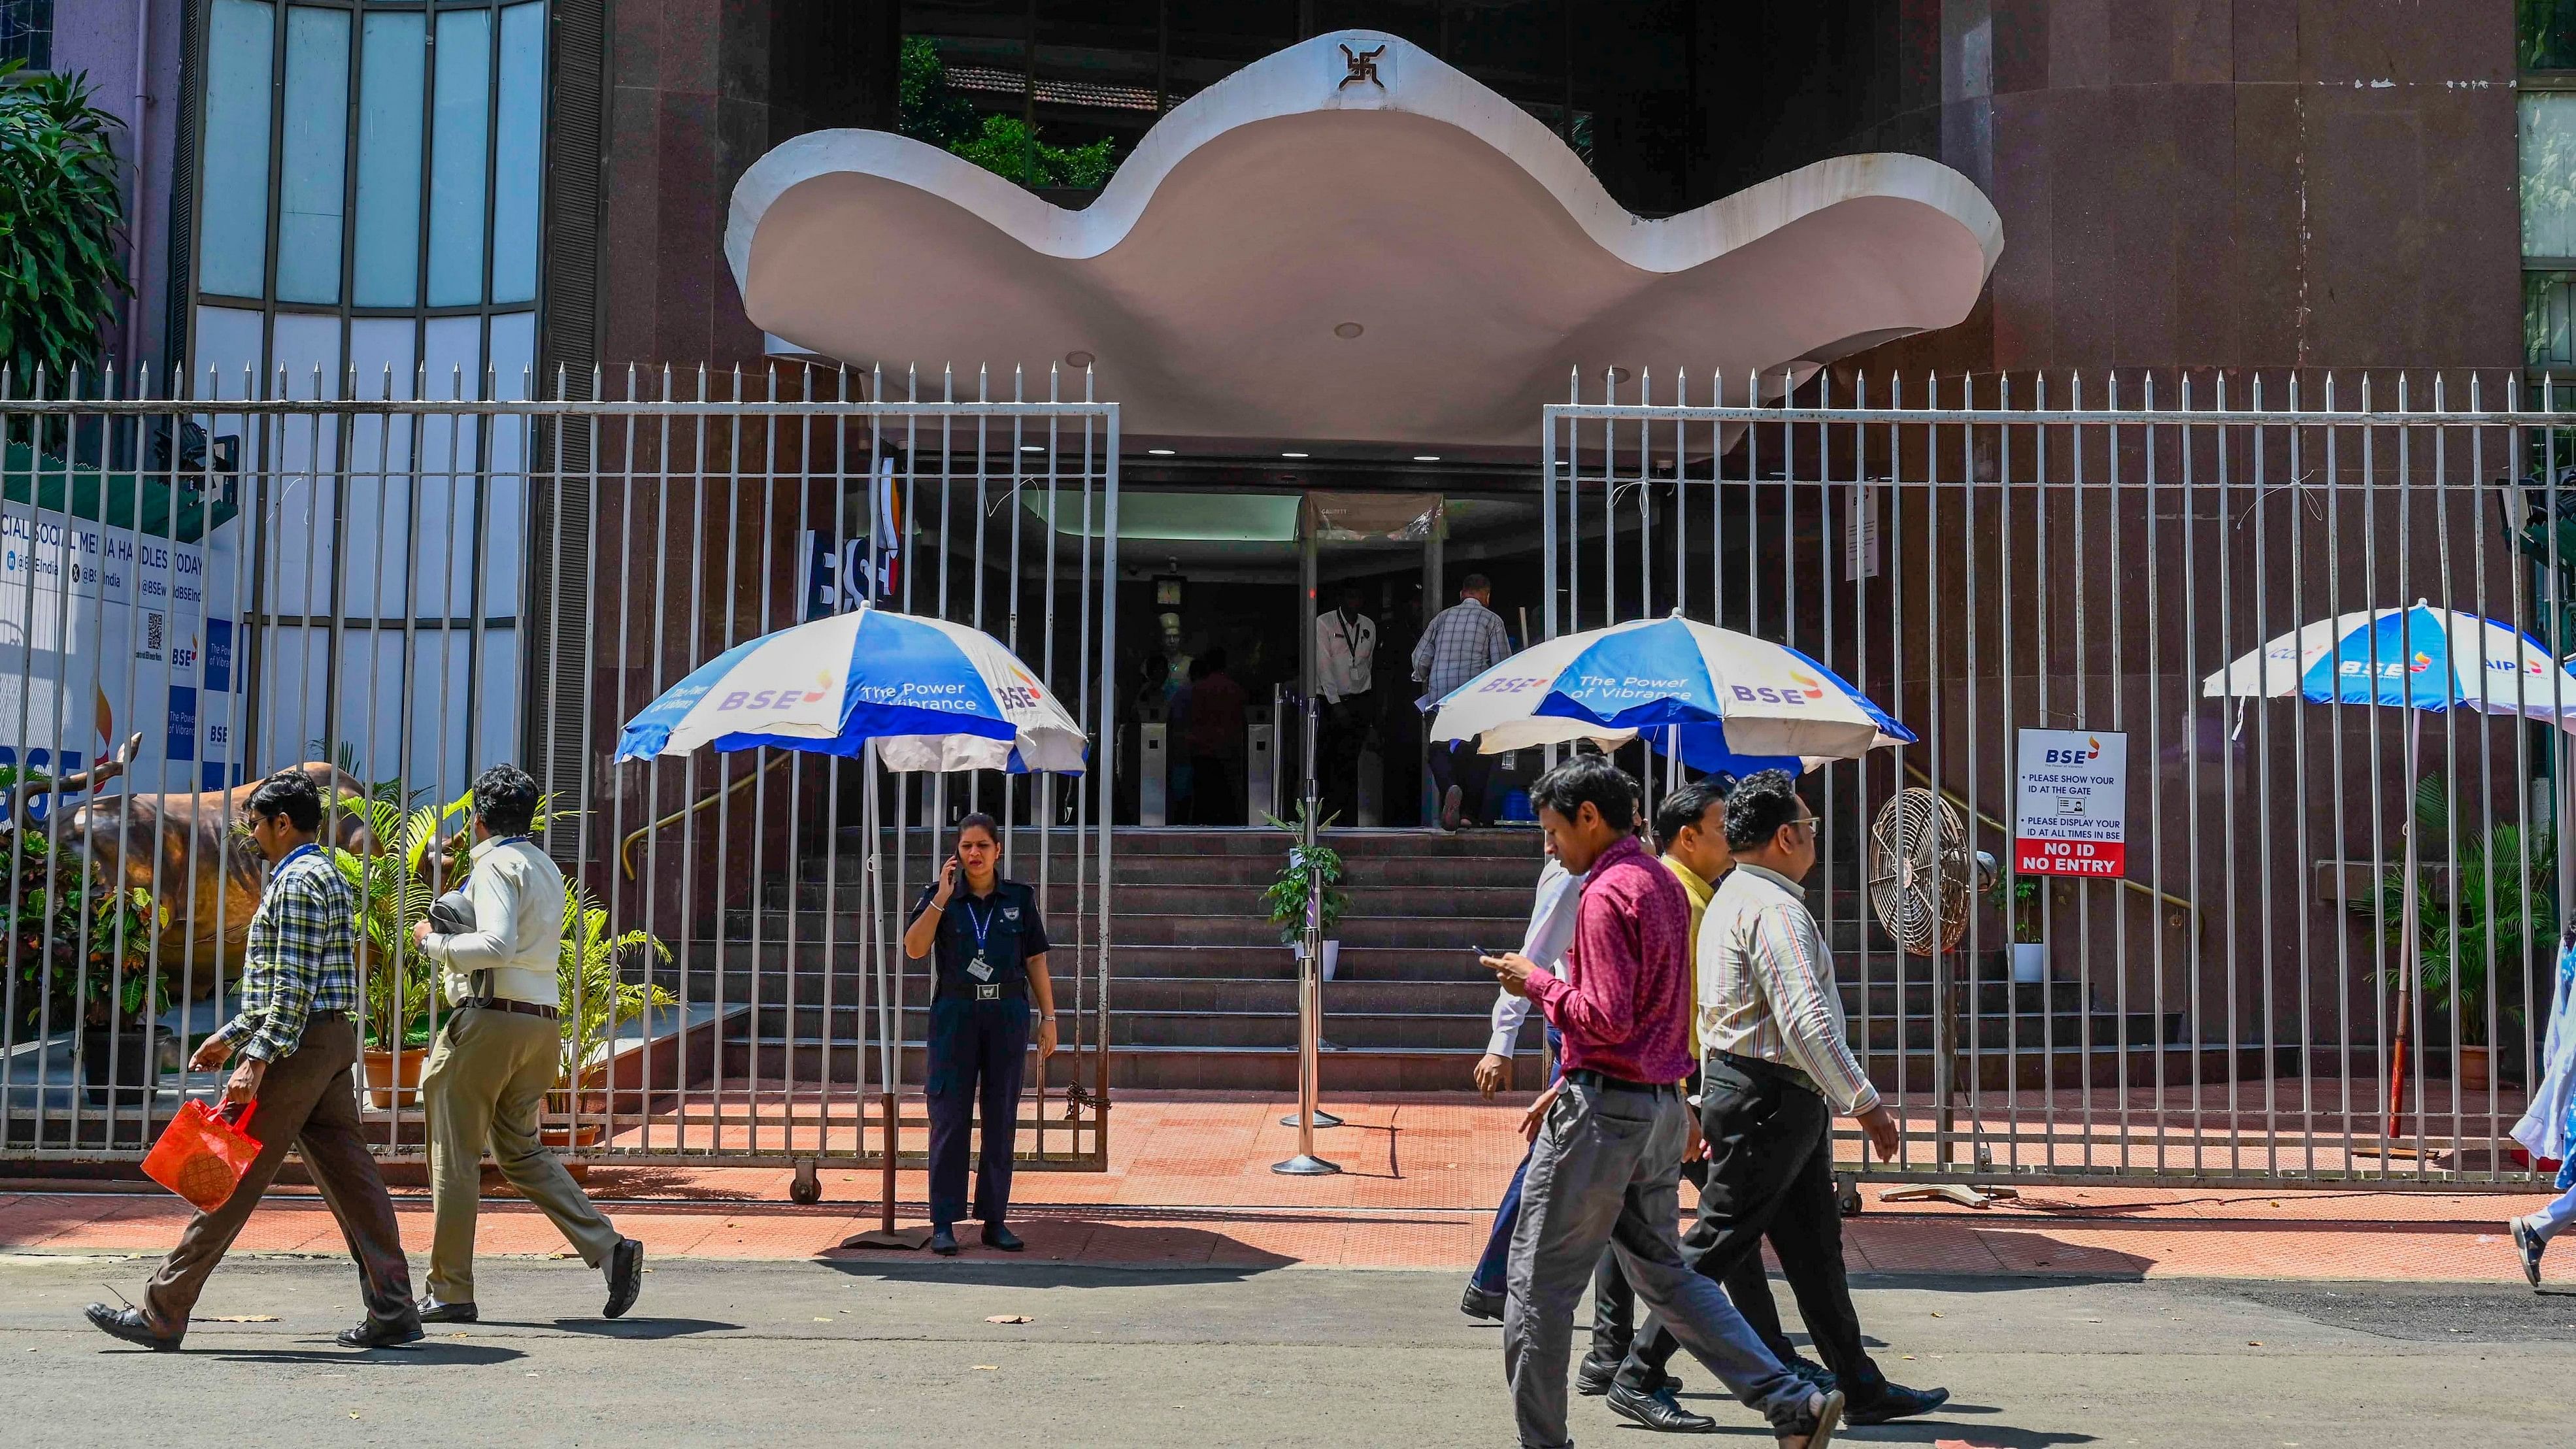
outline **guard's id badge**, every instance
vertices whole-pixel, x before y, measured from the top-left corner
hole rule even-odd
[[[979,1001],[991,1001],[1000,999],[1000,988],[997,984],[980,984],[975,987],[975,999]]]
[[[967,974],[979,982],[990,982],[995,974],[994,968],[979,954],[966,967]]]

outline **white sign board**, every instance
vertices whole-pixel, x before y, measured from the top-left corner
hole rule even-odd
[[[2014,869],[2019,873],[2117,878],[2125,875],[2125,733],[2024,729],[2018,732]]]
[[[1875,489],[1863,484],[1848,500],[1844,522],[1843,545],[1843,579],[1847,582],[1876,577],[1880,574],[1879,498]]]

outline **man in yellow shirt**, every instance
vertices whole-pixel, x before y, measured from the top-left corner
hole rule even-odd
[[[1693,955],[1689,1039],[1694,1062],[1702,1056],[1697,1005],[1697,938],[1717,882],[1734,864],[1725,837],[1725,799],[1733,779],[1720,775],[1684,783],[1659,800],[1652,825],[1663,849],[1660,860],[1682,886],[1689,903],[1689,936]],[[1633,1293],[1607,1255],[1595,1277],[1594,1343],[1578,1372],[1578,1386],[1585,1392],[1607,1392],[1627,1348],[1634,1328]],[[1828,1390],[1833,1387],[1830,1370],[1800,1357],[1786,1338],[1761,1259],[1756,1254],[1721,1281],[1731,1300],[1777,1357],[1794,1372]],[[1666,1385],[1646,1403],[1613,1404],[1625,1414],[1634,1407],[1648,1427],[1678,1432],[1709,1432],[1715,1422],[1682,1408]],[[1684,1154],[1683,1175],[1700,1187],[1707,1177],[1700,1138],[1695,1124]],[[1697,1095],[1696,1072],[1687,1090]]]

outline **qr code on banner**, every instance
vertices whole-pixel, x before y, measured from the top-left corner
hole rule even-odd
[[[156,661],[163,659],[165,648],[166,614],[156,611],[146,611],[143,615],[143,625],[141,637],[135,658]]]

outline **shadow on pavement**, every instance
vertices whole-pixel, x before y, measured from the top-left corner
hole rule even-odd
[[[709,1333],[739,1331],[743,1326],[735,1323],[691,1318],[635,1318],[616,1320],[593,1318],[559,1318],[546,1322],[515,1323],[506,1326],[548,1329],[591,1337],[656,1341]]]
[[[822,1259],[822,1265],[849,1276],[905,1283],[976,1283],[1020,1287],[1137,1287],[1212,1285],[1239,1282],[1266,1270],[1246,1270],[1221,1267],[1171,1267],[1140,1264],[1135,1266],[999,1260],[996,1254],[977,1261],[939,1259],[928,1255],[884,1253]]]
[[[203,1356],[223,1362],[291,1364],[360,1368],[369,1367],[421,1368],[455,1366],[488,1366],[525,1358],[523,1351],[497,1345],[427,1341],[401,1348],[364,1351],[336,1350],[226,1350],[205,1352]]]

